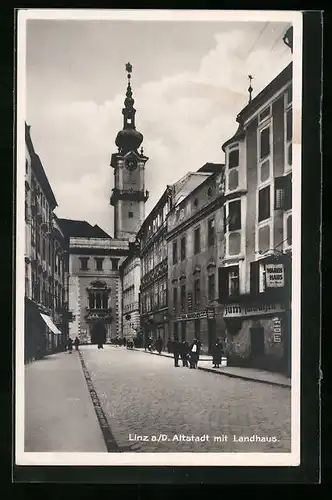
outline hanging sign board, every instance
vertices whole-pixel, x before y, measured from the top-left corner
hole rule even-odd
[[[283,264],[266,264],[265,268],[266,282],[266,287],[271,288],[280,287],[284,287],[284,268]]]
[[[282,340],[282,331],[281,318],[280,320],[277,316],[276,318],[273,318],[273,326],[274,342],[276,343],[280,343]]]

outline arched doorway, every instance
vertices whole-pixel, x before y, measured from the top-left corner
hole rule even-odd
[[[97,322],[91,326],[91,344],[105,344],[106,342],[106,337],[107,331],[105,325],[101,322]]]

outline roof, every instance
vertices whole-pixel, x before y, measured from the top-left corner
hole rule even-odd
[[[224,164],[214,163],[206,163],[196,172],[212,173],[219,172],[223,171],[222,170],[225,165]]]
[[[58,218],[57,221],[66,238],[74,237],[91,238],[106,238],[110,239],[112,237],[109,235],[97,225],[97,224],[93,226],[85,221],[68,219]]]
[[[49,182],[43,166],[41,162],[40,157],[36,154],[31,138],[30,131],[30,127],[25,122],[25,140],[31,159],[31,167],[35,175],[37,180],[41,187],[52,209],[58,206],[55,196]]]
[[[281,88],[285,85],[292,79],[292,74],[293,68],[292,62],[281,72],[250,102],[243,108],[237,116],[236,120],[239,124],[238,128],[235,134],[222,145],[222,150],[225,151],[225,148],[231,143],[242,139],[244,135],[244,130],[243,125],[244,121],[254,114],[257,109],[261,107],[264,102],[268,100]]]
[[[237,122],[241,123],[249,116],[255,112],[264,102],[272,97],[275,92],[285,85],[292,79],[293,66],[292,62],[282,71],[249,103],[241,110],[237,117]]]

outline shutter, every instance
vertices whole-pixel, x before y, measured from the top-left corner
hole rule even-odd
[[[218,270],[218,287],[219,301],[222,302],[227,298],[229,294],[228,291],[228,280],[229,268],[221,267]]]
[[[285,179],[285,199],[284,206],[285,210],[288,210],[292,208],[292,180],[291,175],[288,175]]]
[[[259,261],[255,261],[250,263],[250,293],[253,294],[258,294],[259,292]]]

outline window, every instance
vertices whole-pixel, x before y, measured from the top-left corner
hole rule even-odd
[[[237,269],[234,270],[229,272],[229,296],[235,296],[239,294],[239,270],[237,266]]]
[[[177,309],[177,293],[178,291],[176,287],[174,287],[173,290],[173,310],[176,311]]]
[[[199,305],[200,303],[200,280],[199,278],[195,280],[194,285],[194,295],[195,305]]]
[[[81,265],[80,269],[83,270],[88,270],[88,262],[89,258],[87,257],[80,257]],[[55,265],[57,271],[57,264],[56,266]]]
[[[229,231],[241,230],[241,200],[236,200],[228,203],[228,216],[226,219],[225,224]]]
[[[208,246],[211,247],[215,245],[215,221],[214,219],[210,219],[209,221],[208,219]]]
[[[198,198],[195,198],[193,203],[194,205],[194,207],[198,207]]]
[[[259,197],[258,204],[259,202],[258,211],[258,221],[260,222],[269,218],[270,216],[270,186],[267,186],[259,191]]]
[[[275,178],[275,210],[288,210],[292,208],[292,181],[291,174],[286,175],[288,176],[284,176]]]
[[[180,248],[181,260],[182,261],[186,259],[186,237],[182,237],[181,240]]]
[[[129,211],[128,216],[129,218],[133,218],[133,212]]]
[[[215,274],[212,274],[208,276],[208,297],[210,301],[216,300],[215,299]]]
[[[163,284],[163,305],[166,306],[167,306],[167,284],[166,280]]]
[[[113,258],[115,259],[111,259],[112,266],[112,270],[114,271],[119,269],[118,268],[119,259]]]
[[[28,162],[26,159],[25,164],[25,171],[27,175],[28,172]]]
[[[42,238],[42,259],[45,260],[46,258],[46,249],[45,240],[46,239]]]
[[[200,252],[200,227],[199,227],[195,229],[194,234],[194,253],[196,254]]]
[[[212,189],[210,186],[207,191],[208,198],[209,197],[213,196],[212,195]]]
[[[293,125],[292,112],[292,108],[289,108],[286,113],[286,161],[287,165],[291,166],[292,164],[292,129]]]
[[[179,340],[178,327],[178,322],[174,322],[173,325],[173,332],[174,340]]]
[[[270,152],[270,127],[266,127],[260,131],[260,158],[261,160],[269,156]]]
[[[287,90],[286,93],[286,103],[287,105],[291,103],[292,101],[292,86],[290,85]]]
[[[181,309],[183,310],[185,309],[186,297],[186,286],[187,285],[183,284],[181,286]]]
[[[259,115],[259,122],[261,122],[266,119],[266,118],[270,116],[271,112],[271,109],[269,105],[268,107],[263,110]]]
[[[95,259],[96,263],[96,270],[101,271],[103,270],[103,259],[101,258],[97,258]]]
[[[177,241],[175,241],[174,240],[172,249],[173,251],[173,265],[177,264]]]
[[[231,169],[239,166],[239,149],[237,149],[229,152],[229,155],[228,168]]]
[[[219,301],[227,300],[228,296],[235,296],[239,295],[239,265],[224,267],[220,267],[218,271],[219,277],[218,281],[219,285]]]
[[[99,290],[93,290],[89,292],[88,302],[89,300],[89,309],[107,309],[108,307],[108,293],[107,291]]]

